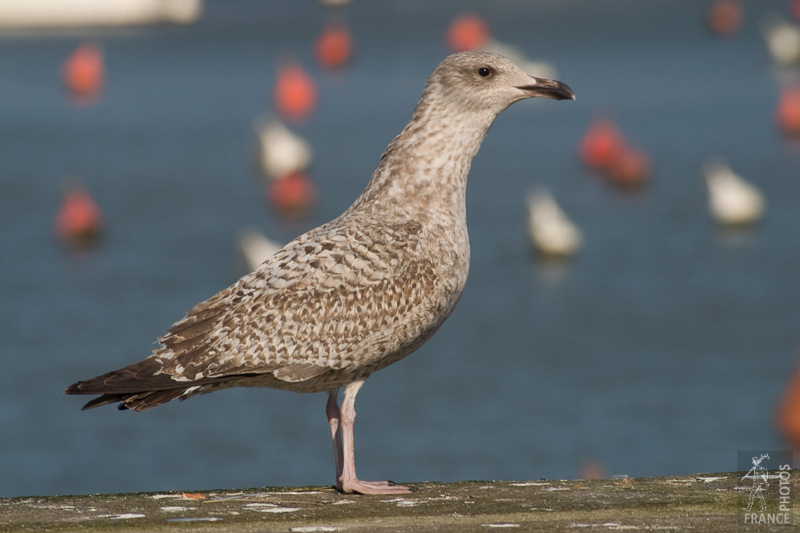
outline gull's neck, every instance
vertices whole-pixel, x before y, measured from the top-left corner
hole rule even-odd
[[[368,185],[349,211],[370,211],[373,215],[410,217],[422,223],[443,217],[465,224],[465,198],[467,177],[471,163],[496,114],[480,109],[467,109],[457,106],[457,102],[442,96],[442,92],[427,86],[410,121],[388,146]]]

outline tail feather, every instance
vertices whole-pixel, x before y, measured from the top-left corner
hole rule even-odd
[[[169,375],[156,373],[161,368],[158,363],[149,358],[136,364],[89,379],[74,383],[65,390],[65,394],[76,395],[86,395],[99,394],[100,396],[90,401],[83,406],[83,410],[119,402],[119,408],[139,411],[157,406],[179,397],[188,397],[191,393],[189,389],[198,389],[198,382],[183,382],[172,379]]]
[[[86,403],[81,410],[86,410],[119,402],[118,409],[123,410],[129,409],[138,412],[148,409],[153,408],[177,398],[185,399],[195,394],[197,392],[188,390],[194,388],[199,390],[201,388],[196,386],[186,386],[175,389],[143,391],[132,393],[106,393]],[[66,392],[68,394],[92,394],[82,391],[76,392],[72,392],[74,385],[69,387]]]
[[[185,388],[187,383],[174,380],[169,375],[160,373],[161,365],[150,357],[140,362],[87,380],[79,381],[69,386],[66,390],[66,394],[110,394],[137,393],[145,390]]]
[[[125,397],[121,401],[120,408],[129,409],[139,412],[148,409],[153,408],[177,398],[184,400],[196,394],[202,387],[193,386],[180,389],[175,389],[154,391],[150,391]],[[192,388],[197,390],[190,391]]]
[[[125,395],[117,394],[105,394],[88,402],[80,410],[85,410],[122,401]],[[124,404],[120,403],[119,409],[125,409]]]

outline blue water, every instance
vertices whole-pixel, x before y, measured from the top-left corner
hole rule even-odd
[[[550,60],[577,95],[577,102],[542,101],[518,103],[498,118],[473,165],[467,199],[473,256],[469,282],[459,307],[437,335],[413,356],[371,377],[359,395],[356,437],[359,474],[366,479],[425,480],[574,478],[588,460],[602,465],[607,475],[671,475],[736,469],[737,451],[785,447],[773,423],[773,410],[800,347],[800,188],[798,147],[779,138],[772,125],[780,78],[793,75],[772,67],[757,25],[768,6],[748,2],[744,31],[734,39],[716,39],[703,28],[704,1],[554,0],[539,2],[355,2],[346,15],[357,42],[357,58],[347,70],[333,75],[314,67],[310,46],[328,15],[316,3],[209,0],[203,20],[192,27],[0,35],[0,250],[0,496],[333,483],[333,460],[322,395],[298,395],[268,390],[229,390],[137,414],[108,408],[79,412],[84,399],[62,395],[66,385],[144,358],[158,336],[188,308],[228,285],[244,272],[235,247],[236,231],[248,224],[284,241],[339,214],[360,193],[386,144],[405,125],[429,72],[447,53],[444,30],[457,13],[467,9],[485,14],[498,38],[524,48],[532,58]],[[312,172],[322,201],[309,219],[287,223],[268,208],[254,163],[253,120],[268,109],[276,63],[288,53],[298,57],[319,83],[320,105],[313,117],[295,129],[312,143],[317,154]],[[588,123],[600,112],[611,113],[632,142],[648,151],[655,167],[652,185],[634,194],[611,189],[580,164],[575,151]],[[762,224],[747,233],[721,233],[709,220],[699,167],[711,155],[722,155],[767,194],[769,212]],[[545,182],[583,230],[587,246],[574,262],[548,265],[532,255],[526,236],[523,192],[534,182]],[[100,248],[77,256],[56,243],[51,229],[66,176],[81,175],[107,217],[108,233]],[[94,106],[75,106],[60,86],[60,66],[73,48],[87,36],[104,46],[107,69],[106,88]]]

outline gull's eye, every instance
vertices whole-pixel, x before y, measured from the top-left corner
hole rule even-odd
[[[478,69],[478,74],[482,77],[486,78],[492,75],[493,71],[490,67],[483,66]]]

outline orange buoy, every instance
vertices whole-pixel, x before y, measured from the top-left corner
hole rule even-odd
[[[794,370],[780,399],[776,411],[776,425],[786,441],[796,450],[800,450],[800,360],[797,367]]]
[[[741,0],[716,0],[711,5],[707,14],[707,27],[715,34],[724,37],[728,37],[738,33],[742,25],[743,19],[743,4]]]
[[[82,102],[91,101],[97,98],[102,88],[104,80],[104,67],[102,50],[96,45],[89,43],[84,43],[77,47],[67,59],[63,68],[63,77],[66,88],[73,97]]]
[[[297,121],[306,119],[315,109],[317,102],[317,90],[314,82],[298,62],[290,62],[279,67],[274,92],[274,104],[277,111],[283,116],[288,119]]]
[[[626,188],[636,188],[641,186],[648,182],[651,172],[651,168],[650,159],[646,152],[638,148],[622,147],[613,155],[610,165],[607,169],[607,177],[610,182],[618,186]]]
[[[800,0],[792,0],[790,6],[790,11],[792,14],[795,20],[800,21]]]
[[[320,65],[326,68],[333,69],[340,68],[347,64],[352,58],[354,46],[352,35],[346,25],[340,21],[327,24],[316,41],[314,50],[316,59]]]
[[[608,477],[607,471],[605,465],[597,459],[589,458],[582,462],[579,468],[579,478],[587,480],[603,479]]]
[[[307,174],[303,172],[294,172],[271,182],[269,186],[268,193],[270,203],[279,211],[285,214],[296,215],[304,215],[313,207],[316,202],[317,196],[316,189],[313,182]]]
[[[606,118],[600,118],[591,123],[582,140],[579,147],[579,157],[587,167],[597,170],[608,169],[612,163],[627,146],[626,140],[613,121]]]
[[[775,118],[778,129],[786,136],[795,136],[800,135],[800,86],[796,85],[789,85],[782,88],[780,93],[778,102],[775,113]]]
[[[103,226],[103,217],[100,209],[83,186],[77,182],[72,182],[66,188],[63,199],[55,220],[55,230],[59,239],[68,246],[77,247],[84,247],[95,243],[102,232]]]
[[[490,33],[487,23],[479,15],[466,13],[459,16],[450,24],[447,34],[447,44],[453,51],[457,52],[480,49],[489,41]]]

